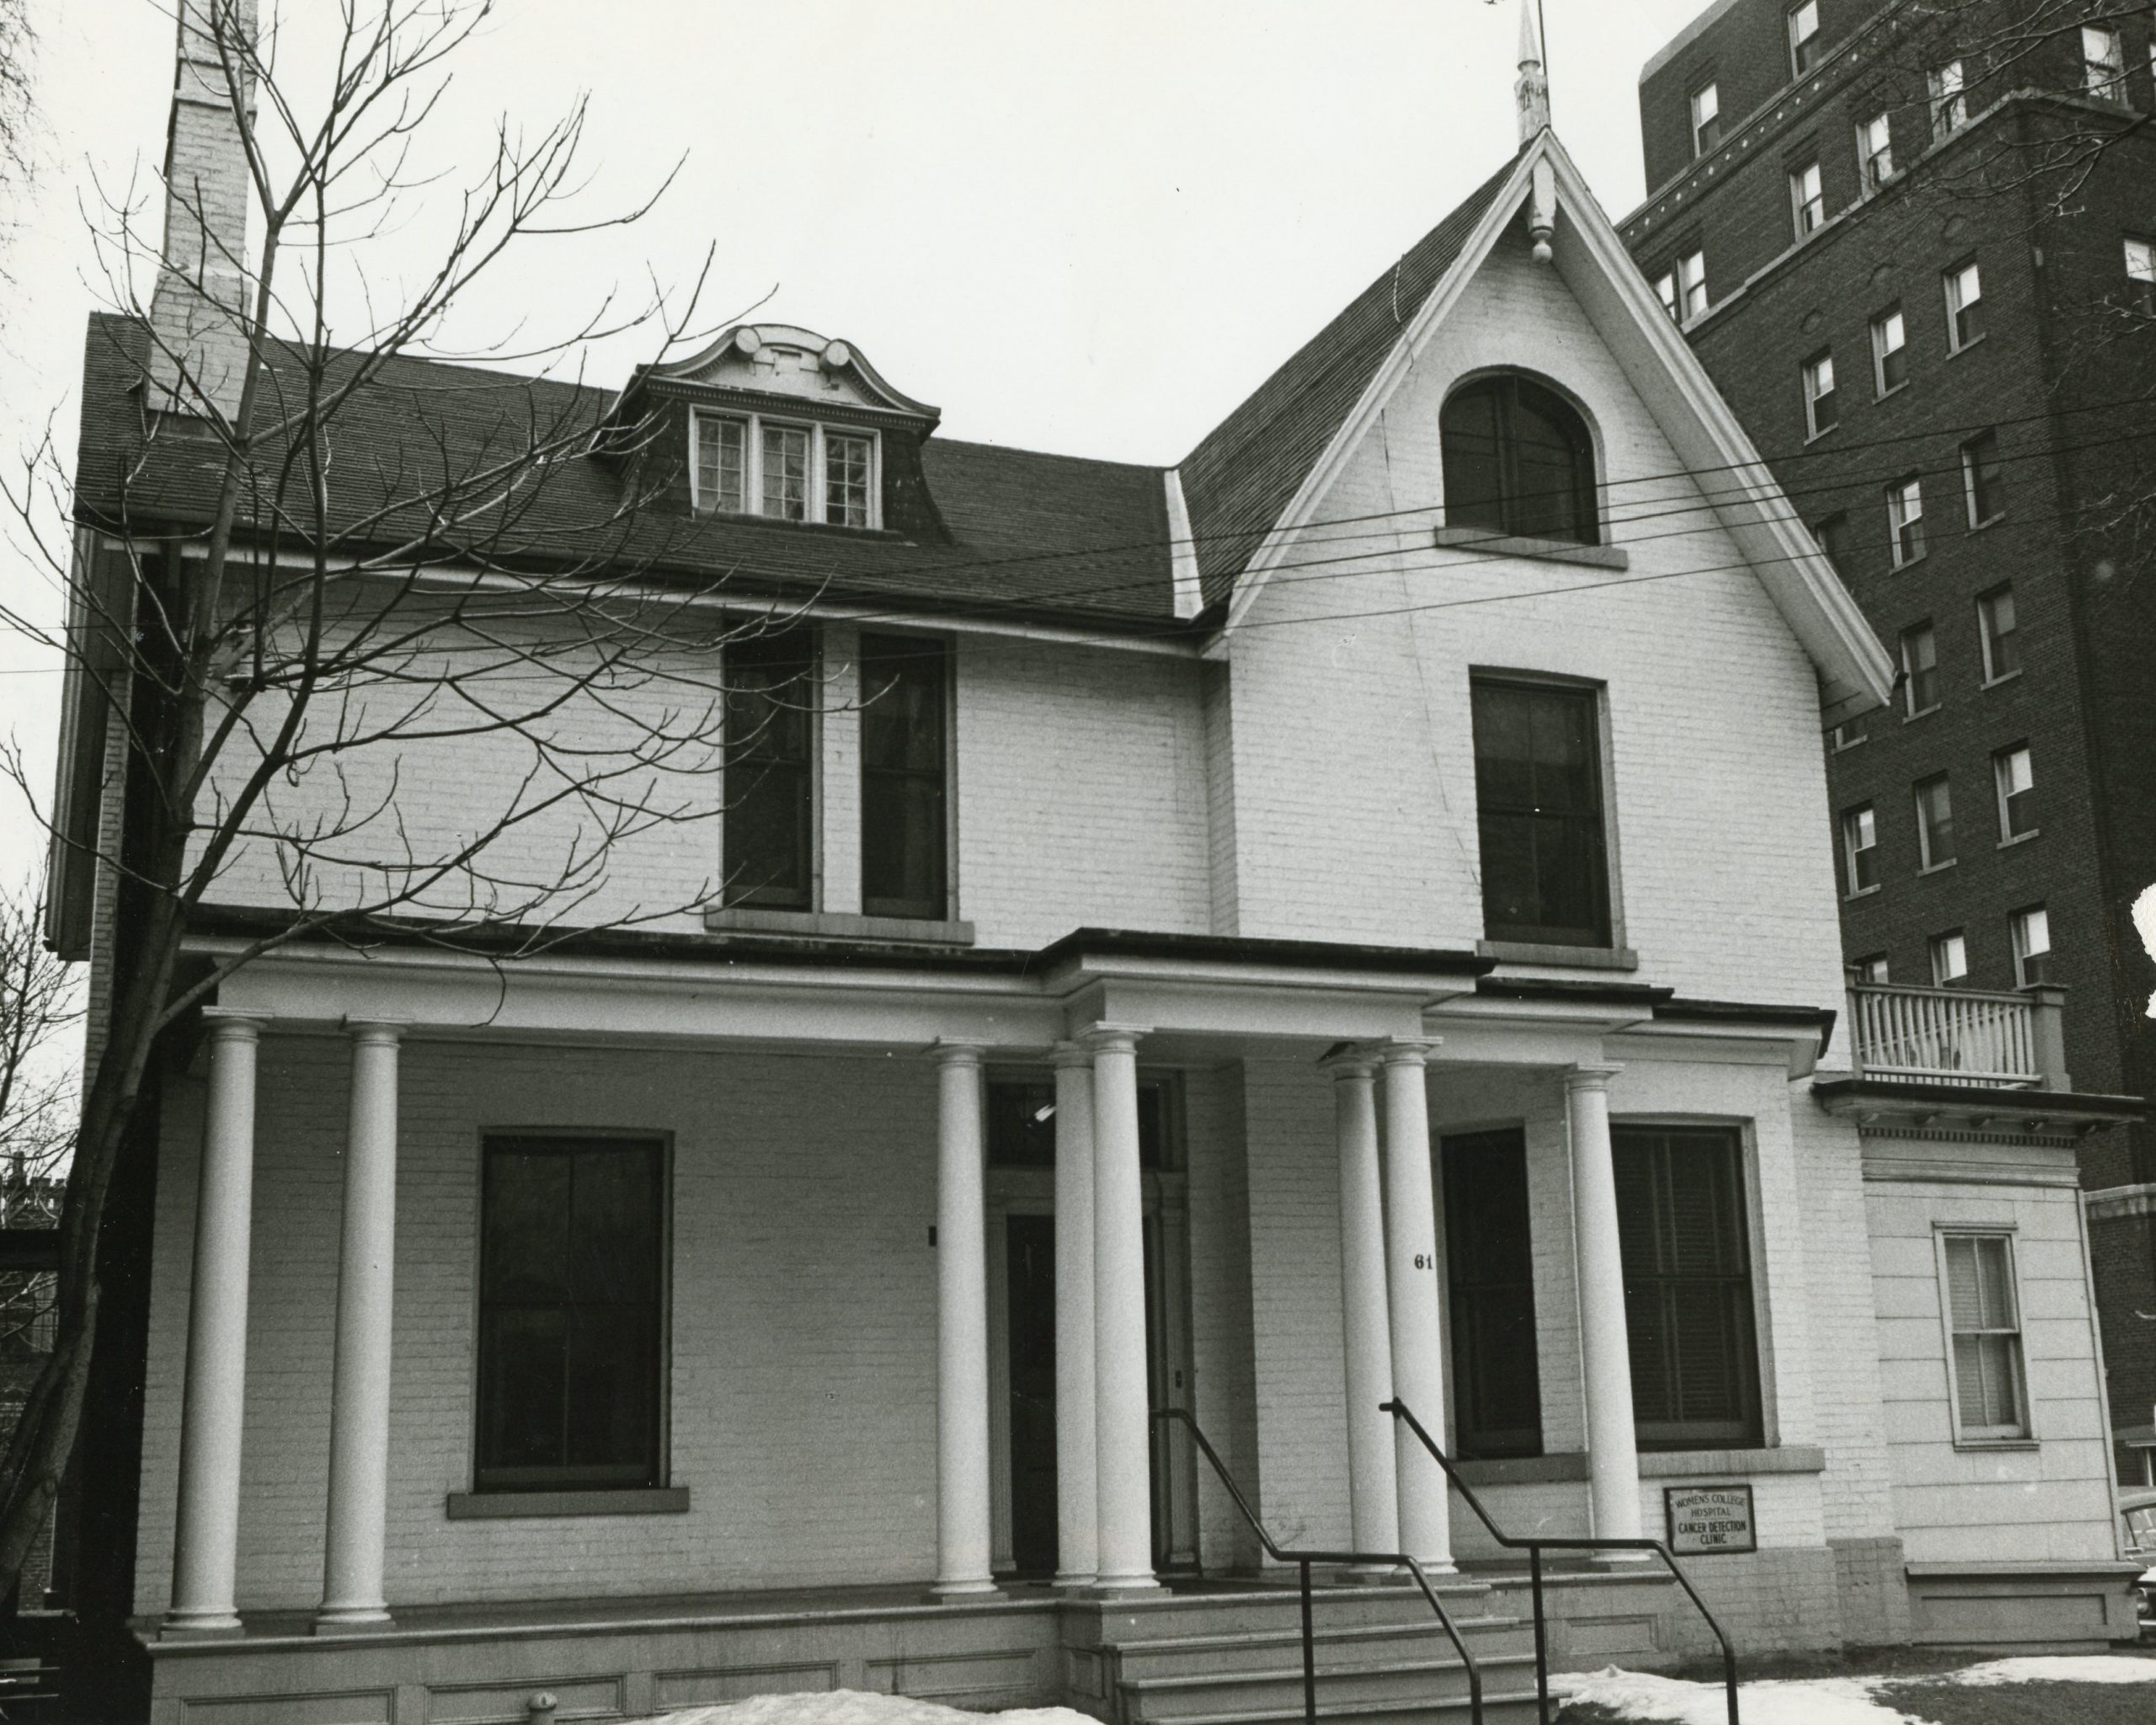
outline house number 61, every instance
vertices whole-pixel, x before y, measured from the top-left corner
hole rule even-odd
[[[1434,1268],[1433,1255],[1417,1253],[1412,1258],[1413,1268],[1418,1270],[1431,1269]]]

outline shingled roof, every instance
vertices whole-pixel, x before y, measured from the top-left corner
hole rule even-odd
[[[920,543],[894,535],[706,516],[635,503],[638,486],[622,462],[578,453],[524,472],[515,496],[456,537],[499,559],[633,567],[687,581],[941,612],[1043,618],[1153,634],[1185,628],[1174,616],[1163,470],[1154,467],[1067,457],[932,436],[921,446],[924,473],[952,542]],[[384,505],[515,457],[536,440],[553,446],[603,421],[615,393],[587,386],[420,359],[392,358],[337,416],[333,432],[332,509],[342,528],[379,544],[430,531],[419,509]],[[200,527],[211,518],[220,469],[220,446],[171,428],[148,439],[139,387],[147,357],[147,332],[133,318],[98,313],[87,331],[76,506],[81,521],[111,528]],[[273,365],[272,389],[297,390],[297,364]],[[258,473],[275,467],[274,449],[255,462]],[[340,354],[333,372],[357,363]]]
[[[1208,606],[1226,600],[1237,574],[1262,545],[1422,305],[1437,288],[1515,168],[1517,157],[1491,176],[1283,364],[1195,447],[1180,466],[1181,483]]]

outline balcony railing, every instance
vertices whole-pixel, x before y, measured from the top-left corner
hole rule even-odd
[[[1856,1076],[1941,1083],[2063,1090],[2071,1087],[2065,1075],[2059,1022],[2064,990],[2045,985],[2010,992],[1864,984],[1849,989],[1849,1021]]]

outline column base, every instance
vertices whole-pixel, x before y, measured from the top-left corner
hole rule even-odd
[[[168,1613],[158,1630],[159,1640],[236,1638],[243,1634],[243,1624],[235,1613]]]
[[[1162,1592],[1161,1584],[1155,1577],[1148,1574],[1117,1577],[1107,1576],[1097,1577],[1089,1589],[1089,1596],[1097,1599],[1112,1600],[1146,1596]]]
[[[1438,1577],[1455,1575],[1459,1573],[1456,1563],[1450,1556],[1436,1557],[1417,1557],[1417,1561],[1427,1577]]]
[[[1390,1584],[1406,1578],[1406,1573],[1397,1566],[1380,1564],[1352,1566],[1338,1571],[1337,1578],[1338,1583],[1351,1586],[1364,1587]]]
[[[1001,1591],[991,1578],[937,1581],[931,1586],[929,1595],[931,1600],[967,1597],[984,1597],[997,1595]]]
[[[318,1614],[312,1632],[318,1636],[359,1633],[390,1626],[394,1620],[386,1606],[323,1608]]]
[[[1069,1574],[1057,1574],[1050,1583],[1053,1589],[1059,1591],[1081,1591],[1097,1586],[1098,1576],[1091,1573]]]
[[[1619,1567],[1652,1562],[1655,1554],[1646,1551],[1598,1551],[1590,1553],[1591,1563],[1599,1567]]]

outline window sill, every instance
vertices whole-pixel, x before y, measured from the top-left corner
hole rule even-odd
[[[1908,558],[1890,563],[1890,573],[1898,573],[1912,568],[1924,561],[1928,553],[1920,550]]]
[[[638,1515],[686,1514],[691,1505],[687,1487],[448,1493],[445,1503],[449,1520]]]
[[[1958,862],[1957,857],[1921,867],[1917,872],[1919,878],[1938,874],[1955,868]]]
[[[1967,531],[1972,533],[1987,531],[2004,522],[2006,518],[2003,510],[1980,521],[1971,522]]]
[[[1628,948],[1576,947],[1565,944],[1479,940],[1476,946],[1478,955],[1506,962],[1605,970],[1636,970],[1639,962],[1636,951]]]
[[[740,906],[705,911],[706,932],[785,938],[866,941],[926,946],[972,946],[975,940],[975,928],[970,921],[873,916],[849,913],[780,911]]]
[[[2041,828],[2036,828],[1998,841],[1995,849],[2001,850],[2016,846],[2034,839],[2041,835]]]
[[[1881,891],[1883,884],[1876,884],[1859,889],[1844,895],[1844,902],[1850,902],[1878,894]]]
[[[738,510],[693,506],[690,518],[696,521],[774,528],[791,531],[805,531],[861,539],[903,542],[907,536],[899,531],[878,524],[867,526],[852,526],[836,522],[790,519],[753,510]]]
[[[1840,428],[1838,422],[1819,430],[1809,431],[1804,441],[1806,446],[1816,443],[1830,435],[1835,430]]]
[[[1962,355],[1983,344],[1987,337],[1981,334],[1957,347],[1950,345],[1945,356],[1951,360]]]
[[[1985,681],[1980,684],[1980,689],[1989,690],[2017,680],[2021,676],[2022,672],[2018,669]]]
[[[1935,702],[1931,705],[1904,715],[1903,722],[1906,724],[1937,713],[1941,710],[1943,703]]]
[[[1629,553],[1616,547],[1495,534],[1483,529],[1440,526],[1433,529],[1435,546],[1444,548],[1473,549],[1499,554],[1622,570],[1629,568]]]
[[[1906,380],[1885,389],[1876,389],[1875,402],[1883,402],[1907,390],[1909,387],[1908,382]]]
[[[1821,1446],[1796,1445],[1774,1447],[1641,1452],[1638,1472],[1641,1479],[1703,1477],[1715,1476],[1822,1473],[1826,1470],[1825,1452]]]
[[[2041,1446],[2039,1441],[2029,1437],[1965,1437],[1956,1435],[1951,1447],[1959,1451],[1981,1451],[1984,1452],[2012,1451],[2033,1452],[2040,1450]]]

